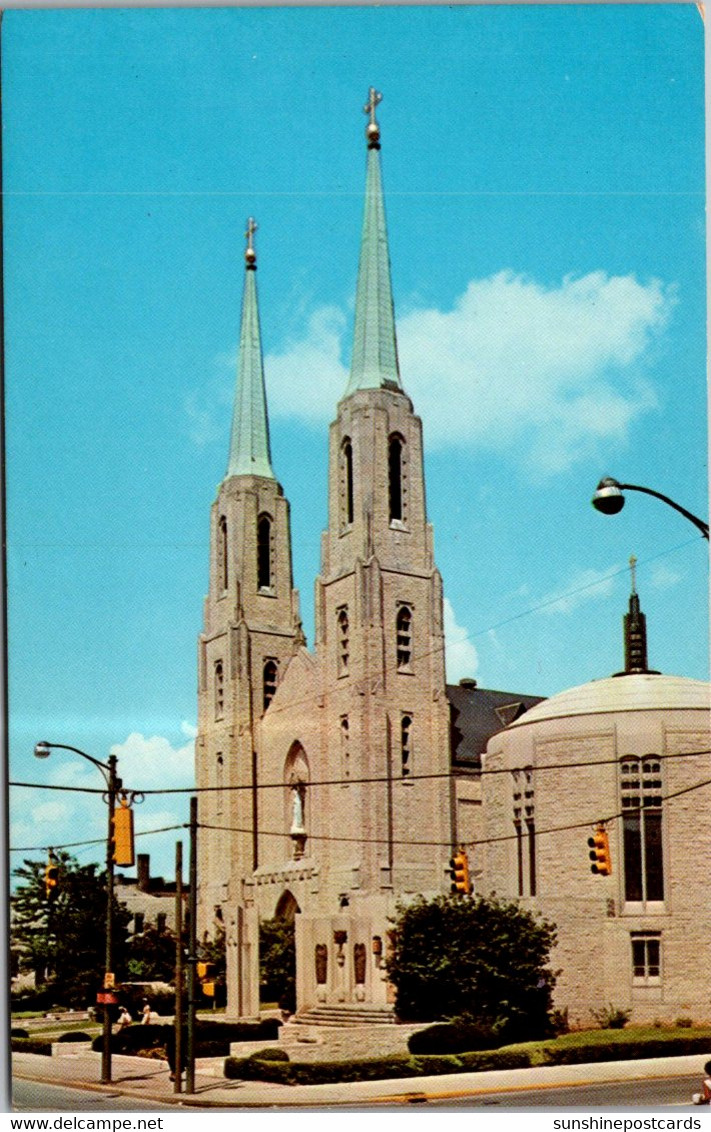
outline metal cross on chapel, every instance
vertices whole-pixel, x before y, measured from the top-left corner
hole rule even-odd
[[[382,100],[383,95],[372,86],[369,91],[369,96],[368,101],[364,107],[364,113],[369,114],[371,124],[376,125],[375,112],[377,106]]]

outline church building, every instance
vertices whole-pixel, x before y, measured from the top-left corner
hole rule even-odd
[[[306,646],[292,574],[289,505],[272,465],[256,285],[255,222],[248,223],[236,393],[228,465],[211,512],[209,585],[198,652],[199,919],[201,931],[223,924],[227,939],[228,1013],[245,1018],[259,1013],[258,923],[276,917],[295,924],[298,1016],[336,1008],[370,1020],[391,1015],[393,996],[385,971],[393,913],[401,900],[450,891],[450,856],[505,831],[511,843],[486,855],[474,850],[470,862],[475,890],[535,900],[544,890],[544,855],[532,867],[530,855],[539,851],[535,822],[554,805],[552,775],[535,788],[535,821],[507,795],[519,780],[512,774],[482,777],[482,756],[490,739],[487,767],[509,759],[507,743],[491,736],[538,734],[526,721],[548,719],[541,697],[481,689],[470,679],[449,687],[445,679],[442,581],[435,560],[432,528],[427,519],[421,420],[416,414],[399,367],[381,172],[379,94],[371,88],[368,104],[366,185],[350,377],[330,427],[327,526],[321,537],[321,569],[315,583],[315,639],[312,651]],[[603,918],[609,916],[609,887],[590,891],[589,899]],[[527,749],[523,758],[537,768],[539,756]]]

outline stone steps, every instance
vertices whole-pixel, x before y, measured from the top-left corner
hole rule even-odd
[[[380,1007],[371,1005],[347,1004],[340,1005],[324,1005],[313,1007],[307,1011],[297,1014],[290,1025],[332,1027],[353,1026],[396,1025],[396,1019],[392,1008],[385,1006]]]

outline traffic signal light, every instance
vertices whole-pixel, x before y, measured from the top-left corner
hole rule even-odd
[[[592,863],[591,870],[594,874],[603,875],[611,875],[612,867],[608,834],[602,822],[596,828],[593,837],[588,838],[588,844],[590,848],[589,856]]]
[[[134,864],[134,840],[133,811],[128,804],[127,797],[121,796],[119,805],[114,811],[113,825],[114,857],[115,864],[129,867]]]
[[[469,875],[469,865],[466,851],[462,846],[450,860],[450,867],[449,874],[452,879],[451,891],[454,893],[469,894],[471,890]]]
[[[198,961],[196,965],[196,972],[201,984],[202,992],[209,997],[214,997],[215,993],[215,985],[214,976],[215,964],[211,962]]]
[[[58,884],[59,868],[58,863],[50,851],[45,870],[45,890],[47,899],[51,899],[55,897]]]

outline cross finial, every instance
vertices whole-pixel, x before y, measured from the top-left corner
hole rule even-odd
[[[380,130],[375,115],[376,108],[382,100],[382,94],[373,87],[370,86],[368,100],[364,107],[364,111],[369,117],[369,123],[366,129],[366,137],[368,141],[369,148],[379,148]]]
[[[636,594],[636,568],[637,560],[635,556],[631,555],[629,562],[631,574],[631,590],[632,594]]]
[[[245,258],[248,269],[254,270],[256,267],[256,253],[254,247],[254,234],[259,227],[253,217],[249,217],[247,221],[247,227],[245,233],[245,238],[247,241],[247,247],[245,253]]]

